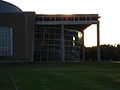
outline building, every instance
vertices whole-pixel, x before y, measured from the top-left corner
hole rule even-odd
[[[12,61],[18,61],[22,62],[27,61],[73,61],[85,61],[85,57],[84,38],[84,30],[88,27],[93,24],[97,24],[97,59],[99,63],[101,61],[100,57],[100,53],[99,28],[99,18],[98,14],[85,14],[65,15],[49,15],[37,14],[34,12],[23,12],[21,9],[14,5],[10,3],[4,1],[0,1],[0,61],[5,61],[3,62]]]

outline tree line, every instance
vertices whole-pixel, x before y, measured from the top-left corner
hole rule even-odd
[[[100,46],[101,52],[101,57],[102,61],[120,61],[120,44],[116,45],[102,45]],[[85,53],[86,56],[85,57],[86,60],[91,61],[95,61],[97,57],[97,47],[95,46],[93,47],[86,47],[85,50],[86,55]]]

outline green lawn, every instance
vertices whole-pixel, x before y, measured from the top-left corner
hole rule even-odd
[[[16,90],[15,87],[15,83],[18,88],[18,90],[120,90],[120,63],[79,63],[17,63],[1,64],[0,62],[0,90]],[[12,78],[10,76],[11,74]],[[11,79],[13,78],[14,80]]]

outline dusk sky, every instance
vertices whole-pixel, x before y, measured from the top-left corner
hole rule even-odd
[[[13,4],[14,4],[20,8],[24,11],[33,11],[37,13],[38,14],[99,14],[100,17],[101,15],[100,22],[100,32],[101,44],[111,44],[115,45],[116,44],[120,44],[120,21],[119,23],[120,17],[120,4],[119,2],[120,0],[3,0],[9,2]],[[96,44],[96,25],[93,25],[91,26],[85,30],[85,46],[95,46]]]

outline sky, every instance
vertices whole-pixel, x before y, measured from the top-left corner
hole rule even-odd
[[[16,5],[17,6],[23,10],[21,11],[34,11],[38,14],[100,14],[98,15],[102,18],[99,19],[100,23],[100,44],[110,44],[114,45],[116,44],[120,44],[120,10],[120,0],[3,0],[9,2]],[[96,40],[97,42],[96,35],[97,27],[96,25],[92,25],[86,29],[85,32],[85,46],[96,46]]]

